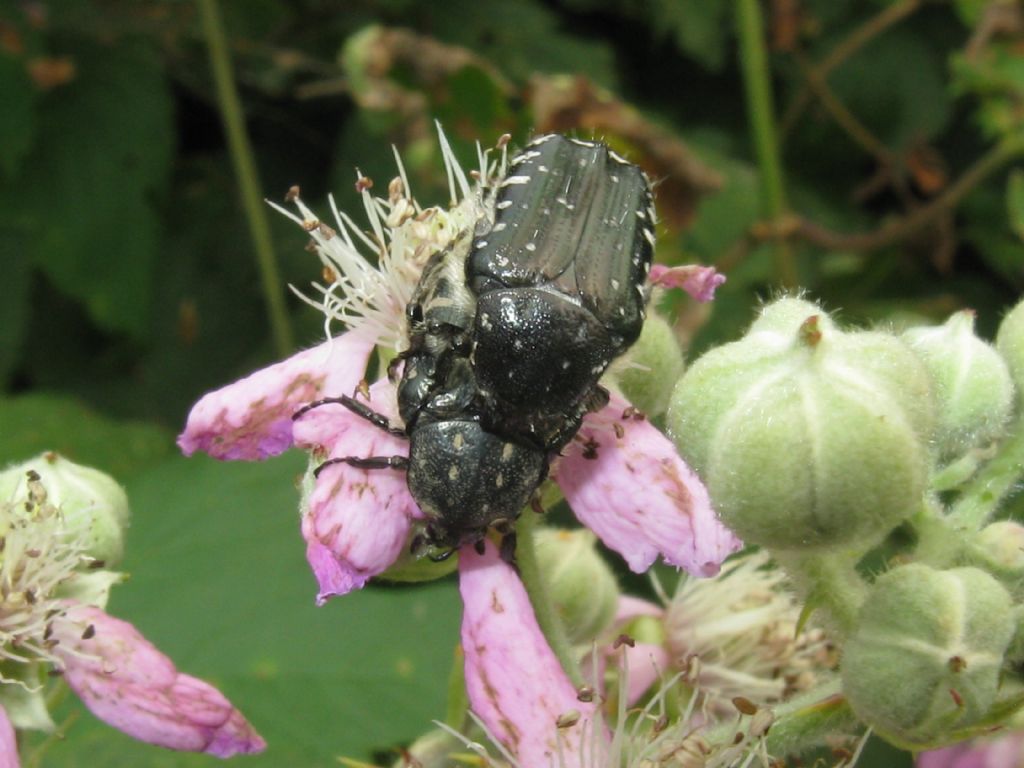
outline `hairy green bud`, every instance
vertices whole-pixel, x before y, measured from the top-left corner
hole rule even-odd
[[[745,338],[710,351],[694,363],[675,388],[666,425],[679,450],[703,478],[723,520],[747,542],[783,550],[874,544],[918,506],[925,488],[927,441],[933,420],[927,376],[918,358],[895,337],[878,332],[841,332],[819,306],[799,299],[786,299],[766,307]]]
[[[1019,395],[1024,396],[1024,301],[1021,301],[1005,316],[998,330],[996,341],[996,348],[1005,360]]]
[[[567,530],[540,527],[534,532],[538,565],[546,588],[565,626],[570,642],[577,644],[590,642],[614,620],[620,592],[617,581],[611,569],[597,551],[595,535],[587,529]]]
[[[82,548],[83,554],[102,562],[108,567],[116,566],[122,560],[124,549],[124,535],[130,519],[128,500],[124,491],[114,479],[98,470],[77,464],[54,452],[45,452],[34,458],[20,464],[10,466],[0,473],[0,498],[11,499],[21,495],[29,472],[35,473],[46,490],[49,503],[58,508],[64,519],[64,532]]]
[[[684,360],[679,344],[668,322],[659,315],[652,313],[645,322],[640,336],[637,341],[613,367],[611,374],[622,392],[633,405],[648,415],[657,416],[666,411],[673,388],[684,371]]]
[[[843,690],[856,714],[885,738],[908,748],[926,748],[940,744],[953,729],[970,727],[982,720],[996,699],[1001,665],[1015,629],[1010,595],[996,580],[980,569],[969,567],[940,571],[921,564],[910,564],[895,569],[878,578],[861,608],[857,629],[845,645],[841,667]]]
[[[981,447],[1002,435],[1012,410],[1014,389],[1006,363],[993,347],[974,334],[974,312],[964,311],[953,314],[943,326],[911,328],[901,336],[922,360],[931,378],[936,407],[937,421],[934,438],[939,459],[947,460],[962,456],[973,448]]]
[[[984,569],[996,578],[1018,599],[1024,598],[1024,526],[1014,521],[1004,520],[991,523],[979,532],[968,551],[968,556],[970,563]]]

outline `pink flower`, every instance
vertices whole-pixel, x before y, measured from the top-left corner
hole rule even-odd
[[[120,497],[127,521],[127,504],[122,490],[108,477],[48,453],[1,473],[0,521],[4,529],[0,574],[4,587],[0,596],[0,659],[5,667],[0,683],[0,768],[19,765],[13,729],[53,730],[41,677],[48,667],[62,673],[70,687],[97,717],[138,740],[177,750],[204,752],[220,757],[262,751],[266,745],[257,732],[222,694],[205,682],[183,674],[132,626],[103,612],[111,586],[124,576],[105,569],[93,552],[114,552],[97,533]]]
[[[261,752],[266,743],[240,713],[220,692],[202,680],[183,674],[130,624],[112,617],[95,607],[69,603],[65,612],[53,624],[53,636],[58,642],[54,652],[63,663],[65,680],[97,718],[139,740],[175,750],[203,752],[223,758],[242,753]]]
[[[351,220],[335,210],[335,228],[324,225],[295,197],[302,217],[292,217],[308,232],[334,283],[316,287],[327,319],[344,321],[350,331],[203,397],[193,409],[178,443],[187,455],[200,450],[220,459],[261,459],[294,446],[310,451],[312,472],[306,478],[301,526],[308,561],[318,581],[318,602],[362,587],[371,577],[383,573],[401,555],[423,515],[409,492],[404,473],[393,469],[362,469],[330,459],[408,456],[408,442],[335,402],[304,408],[321,398],[355,397],[399,428],[395,386],[385,378],[367,388],[361,382],[372,347],[400,351],[406,342],[405,310],[426,260],[474,228],[494,199],[471,189],[442,135],[441,140],[453,199],[462,198],[451,210],[422,209],[410,198],[404,172],[390,184],[388,200],[371,198],[366,183],[360,183],[373,237],[364,236]],[[576,440],[566,447],[550,471],[576,515],[637,572],[646,570],[658,556],[699,576],[712,575],[740,542],[718,522],[703,485],[682,460],[669,440],[614,393],[605,409],[587,416]],[[484,541],[482,554],[466,545],[459,554],[466,613],[463,627],[467,683],[473,710],[522,767],[535,768],[581,753],[585,728],[556,723],[570,708],[588,714],[538,629],[524,590],[513,570]],[[482,153],[480,178],[491,184],[505,169],[505,155],[495,170]],[[715,283],[713,270],[699,280],[702,301],[711,297]],[[375,268],[356,249],[359,241],[380,259]]]
[[[512,568],[502,561],[495,547],[488,542],[482,555],[469,546],[460,551],[460,591],[464,604],[461,638],[466,662],[466,686],[472,711],[485,723],[490,735],[506,749],[517,765],[527,768],[555,765],[582,765],[582,754],[606,747],[606,736],[599,721],[595,722],[597,705],[581,701],[538,627],[526,591]]]
[[[1007,732],[992,739],[983,740],[979,739],[954,745],[940,749],[922,752],[917,756],[916,763],[917,768],[1012,768],[1024,764],[1024,732]]]
[[[410,198],[404,172],[390,184],[388,200],[372,198],[365,183],[360,184],[374,239],[367,238],[349,218],[334,210],[335,228],[324,224],[294,195],[301,217],[291,216],[312,238],[317,252],[335,283],[316,287],[326,319],[343,321],[353,330],[206,395],[193,408],[178,443],[187,456],[199,450],[221,459],[263,459],[295,446],[312,451],[314,465],[341,457],[408,456],[408,442],[387,433],[339,404],[320,405],[291,420],[301,408],[320,398],[355,395],[374,345],[399,350],[406,340],[404,312],[426,260],[486,216],[487,195],[471,189],[442,133],[441,141],[452,197],[462,201],[449,210],[423,209]],[[739,542],[717,520],[704,487],[679,456],[670,441],[643,418],[634,418],[627,402],[614,394],[607,408],[587,416],[577,438],[551,470],[579,520],[593,529],[608,547],[622,554],[633,571],[645,571],[658,556],[697,575],[710,576]],[[387,569],[401,553],[421,513],[406,487],[403,473],[393,470],[363,470],[339,462],[324,468],[309,484],[303,503],[302,532],[307,544],[307,558],[319,583],[318,601],[356,589]],[[709,300],[723,276],[703,268],[675,268],[668,273],[694,275],[680,283],[702,300]],[[371,386],[366,404],[398,426],[394,385],[384,379]],[[492,180],[506,166],[490,167],[482,155],[480,178]],[[360,240],[381,258],[373,268],[356,247]]]

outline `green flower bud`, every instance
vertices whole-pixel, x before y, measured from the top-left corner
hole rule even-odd
[[[1024,301],[1021,301],[1005,316],[998,330],[996,341],[996,347],[1008,366],[1011,376],[1019,394],[1024,396]]]
[[[674,386],[683,373],[684,367],[683,355],[672,328],[664,318],[652,313],[645,322],[639,339],[615,365],[611,374],[624,395],[639,409],[650,416],[656,416],[665,412]]]
[[[940,743],[953,729],[970,727],[984,717],[995,700],[1003,658],[1014,632],[1011,597],[998,582],[982,570],[970,567],[939,571],[918,563],[891,570],[876,581],[861,609],[857,629],[845,645],[841,668],[844,694],[857,715],[889,740],[909,748],[926,748]]]
[[[765,308],[744,339],[712,350],[694,363],[675,387],[666,425],[680,452],[701,475],[723,520],[747,542],[781,550],[874,544],[918,506],[922,498],[926,476],[926,439],[933,423],[927,377],[919,359],[895,337],[884,333],[839,331],[819,307],[799,299],[787,299]]]
[[[1005,520],[993,523],[985,527],[977,536],[968,551],[969,562],[985,570],[996,578],[1018,599],[1024,598],[1024,526],[1014,521]]]
[[[130,515],[127,497],[123,489],[109,476],[97,470],[76,464],[53,452],[47,452],[21,464],[12,466],[0,473],[0,498],[13,498],[24,495],[28,472],[36,472],[46,490],[49,503],[59,509],[64,519],[64,528],[70,539],[75,539],[85,554],[112,567],[122,560],[124,545],[124,534],[129,522]]]
[[[930,376],[936,405],[937,422],[934,438],[939,458],[945,460],[956,458],[1001,436],[1012,410],[1014,390],[1007,366],[995,349],[974,334],[974,313],[969,310],[953,314],[944,325],[936,327],[920,327],[909,329],[902,336],[924,363]]]
[[[571,530],[538,528],[534,534],[538,565],[545,584],[567,631],[569,641],[575,644],[590,642],[614,620],[620,592],[613,572],[597,551],[595,535],[587,529]]]

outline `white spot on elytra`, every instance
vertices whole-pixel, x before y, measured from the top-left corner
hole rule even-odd
[[[459,474],[459,470],[457,466],[454,465],[449,468],[448,476],[450,480],[454,480],[458,478]]]
[[[621,284],[619,280],[615,278],[612,278],[610,282],[612,287],[615,291],[619,289]]]
[[[536,244],[532,242],[528,243],[524,246],[526,250],[532,252],[536,250]]]
[[[504,222],[499,222],[495,224],[491,231],[495,233],[503,231],[508,225]]]
[[[506,209],[512,206],[513,202],[510,200],[504,200],[496,204],[496,209],[502,210]]]
[[[514,445],[511,443],[504,443],[502,451],[502,455],[501,457],[503,461],[507,461],[511,459],[514,451]]]

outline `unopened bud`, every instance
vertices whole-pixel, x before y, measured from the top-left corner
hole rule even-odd
[[[911,748],[929,748],[957,729],[970,727],[983,719],[996,699],[1001,665],[1015,629],[1010,595],[996,580],[980,569],[968,567],[942,571],[920,564],[909,564],[895,569],[877,579],[862,607],[856,630],[844,647],[842,666],[843,691],[858,717],[888,739]]]
[[[651,416],[657,416],[665,412],[674,386],[683,373],[684,363],[681,349],[673,331],[667,321],[659,315],[652,313],[645,322],[640,336],[637,341],[615,365],[611,375],[629,401],[641,411]]]
[[[1002,356],[1008,367],[1012,378],[1016,386],[1019,397],[1024,397],[1024,301],[1021,301],[1005,316],[998,330],[996,341],[996,348]]]
[[[614,620],[620,592],[615,575],[596,549],[596,536],[587,529],[565,530],[549,528],[538,528],[535,533],[536,551],[539,568],[548,592],[565,626],[570,642],[577,644],[590,642]]]
[[[46,501],[59,510],[64,520],[63,529],[68,539],[74,540],[84,554],[110,567],[118,565],[123,556],[125,531],[129,523],[130,514],[127,497],[121,486],[109,476],[97,470],[74,463],[54,452],[46,452],[26,462],[9,467],[0,473],[0,498],[10,499],[28,495],[29,472],[34,472],[46,494]]]
[[[925,487],[927,444],[933,418],[927,375],[917,357],[895,337],[879,332],[841,332],[821,308],[800,299],[786,299],[765,308],[744,339],[712,350],[693,363],[674,391],[666,425],[680,452],[701,475],[722,518],[748,543],[781,549],[840,547],[875,543],[919,505]]]
[[[974,312],[964,311],[953,314],[943,326],[911,328],[901,336],[922,360],[929,374],[935,399],[937,422],[934,436],[937,453],[941,460],[954,459],[1001,436],[1011,413],[1014,399],[1014,389],[1006,363],[993,347],[974,334]]]

